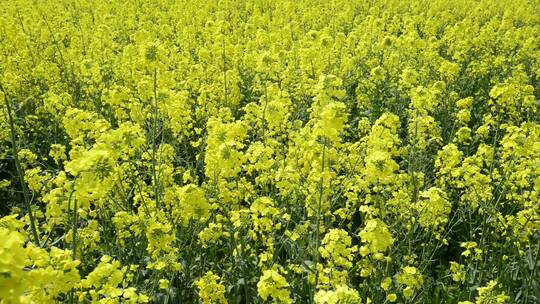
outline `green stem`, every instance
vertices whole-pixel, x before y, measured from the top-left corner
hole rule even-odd
[[[72,201],[74,202],[73,209],[72,229],[72,243],[73,241],[72,248],[72,252],[73,260],[77,259],[76,258],[77,242],[77,237],[78,217],[78,210],[77,201],[76,199]],[[72,195],[73,193],[75,191],[72,191]],[[70,196],[70,201],[71,199],[71,194]]]
[[[226,71],[227,73],[226,64],[225,44],[225,35],[223,32],[222,37],[222,54],[223,68],[224,88],[224,94],[225,106],[228,106],[228,97],[227,78]]]
[[[153,184],[155,198],[156,202],[156,206],[159,207],[160,203],[159,198],[159,184],[157,175],[156,164],[157,140],[157,133],[158,129],[157,122],[158,107],[157,100],[157,68],[154,68],[153,79],[153,97],[154,101],[153,106],[153,111],[152,143],[152,170],[153,178],[154,186]]]
[[[326,143],[323,143],[322,157],[321,172],[321,177],[319,183],[319,196],[317,205],[316,226],[315,237],[316,241],[314,270],[315,272],[315,285],[313,293],[317,287],[318,283],[318,268],[317,268],[319,261],[319,254],[318,249],[320,245],[320,228],[321,208],[323,196],[323,182],[325,158]]]
[[[31,201],[26,184],[24,180],[24,170],[21,166],[20,161],[18,155],[18,150],[16,138],[15,133],[15,124],[12,112],[11,105],[8,94],[2,85],[0,85],[0,89],[3,93],[6,106],[8,114],[10,129],[11,136],[12,152],[14,159],[16,170],[19,177],[20,185],[22,190],[24,203],[27,210],[29,216],[31,229],[34,240],[37,245],[40,246],[39,239],[36,227],[35,220],[31,207]]]

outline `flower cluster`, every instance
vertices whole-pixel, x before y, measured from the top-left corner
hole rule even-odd
[[[14,0],[0,2],[0,245],[0,303],[458,303],[538,303],[540,299],[540,141],[540,6],[539,0],[433,0],[323,1],[301,0],[188,1]]]

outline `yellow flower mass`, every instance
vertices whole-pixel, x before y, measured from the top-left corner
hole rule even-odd
[[[540,303],[540,0],[376,0],[372,1],[260,0],[233,1],[171,0],[14,0],[0,2],[0,269],[0,304],[46,303],[262,303]]]

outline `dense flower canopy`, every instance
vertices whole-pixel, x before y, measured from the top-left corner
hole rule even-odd
[[[540,303],[540,0],[377,0],[373,1],[319,0],[174,1],[15,0],[0,2],[0,242],[0,303],[441,303]]]

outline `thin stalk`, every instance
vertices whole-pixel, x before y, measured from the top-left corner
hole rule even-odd
[[[415,119],[415,125],[414,142],[410,145],[409,164],[408,162],[409,168],[409,174],[411,175],[413,187],[413,195],[412,200],[415,205],[418,200],[418,196],[417,181],[415,173],[416,169],[416,151],[415,147],[418,140],[418,119]],[[416,113],[416,118],[418,118],[417,114]]]
[[[73,260],[77,259],[76,258],[77,242],[77,237],[78,217],[78,211],[77,200],[73,200],[73,210],[72,229],[72,242],[73,242],[72,246],[72,250]]]
[[[224,87],[224,94],[225,106],[228,106],[228,96],[227,79],[226,71],[227,73],[226,64],[225,44],[225,35],[223,32],[222,37],[222,53],[223,69]]]
[[[20,162],[18,155],[19,150],[18,149],[15,133],[15,124],[12,112],[11,104],[9,100],[9,96],[7,92],[1,84],[0,89],[4,95],[4,99],[7,109],[10,128],[12,149],[13,158],[14,158],[15,165],[23,195],[23,200],[29,216],[31,229],[33,238],[35,243],[40,247],[39,239],[36,227],[35,220],[31,207],[31,201],[26,184],[24,180],[24,169],[21,167]]]
[[[266,120],[266,113],[268,102],[268,95],[267,86],[265,83],[265,92],[264,97],[265,101],[263,110],[262,119],[262,138],[263,142],[265,142]]]
[[[72,217],[72,260],[76,260],[76,243],[77,231],[76,233],[78,223],[77,212],[77,204],[75,199],[74,202]],[[72,211],[70,209],[71,207],[71,203],[75,190],[73,189],[70,194],[70,195],[68,199],[68,213]],[[69,300],[69,303],[74,303],[74,289],[71,289],[68,296]]]
[[[157,97],[157,68],[154,68],[153,79],[153,97],[154,101],[153,106],[153,113],[152,147],[152,170],[154,185],[154,193],[156,202],[156,206],[160,206],[159,194],[159,190],[158,186],[159,184],[157,175],[156,164],[157,139],[157,114],[158,110]]]
[[[321,208],[323,196],[323,192],[324,172],[326,143],[323,143],[322,157],[321,172],[321,177],[319,183],[319,196],[317,204],[316,226],[315,237],[315,241],[316,246],[315,251],[315,261],[314,265],[315,277],[315,287],[313,293],[317,287],[318,283],[318,272],[319,254],[318,249],[320,245],[320,230]]]

